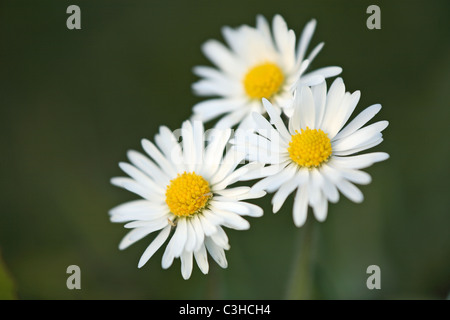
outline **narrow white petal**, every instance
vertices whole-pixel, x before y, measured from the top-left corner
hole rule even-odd
[[[240,215],[246,215],[254,217],[259,217],[263,215],[263,210],[259,206],[245,202],[237,201],[220,201],[221,199],[220,197],[216,197],[215,199],[210,202],[214,207],[222,210],[229,211],[236,213]]]
[[[208,262],[206,249],[204,243],[202,243],[200,247],[197,251],[194,251],[194,256],[198,266],[203,274],[207,274],[209,271],[209,266]]]
[[[193,252],[197,245],[197,240],[196,233],[192,224],[191,219],[186,219],[187,237],[185,246],[184,250],[188,252]]]
[[[138,268],[140,268],[146,264],[147,262],[153,255],[162,245],[167,239],[170,233],[171,227],[172,226],[168,225],[162,230],[160,232],[146,249],[142,255],[140,259],[138,264]]]
[[[196,120],[194,121],[193,122],[193,137],[195,158],[195,162],[194,171],[199,172],[202,167],[204,158],[204,139],[205,141],[203,122]]]
[[[216,232],[217,232],[217,229],[215,225],[213,224],[207,219],[202,215],[198,215],[202,226],[203,231],[206,236],[210,236]]]
[[[283,184],[281,186],[278,190],[274,195],[272,199],[273,211],[273,213],[277,213],[280,209],[289,195],[295,190],[298,186],[297,176],[295,176]]]
[[[298,227],[299,227],[303,226],[306,221],[307,217],[308,207],[308,190],[306,185],[305,185],[297,189],[295,199],[294,197],[293,216],[294,224]]]
[[[327,198],[323,195],[321,195],[320,199],[317,201],[313,207],[313,211],[315,216],[317,220],[321,222],[325,221],[326,217],[327,217],[328,203]]]
[[[328,200],[329,201],[333,203],[337,203],[339,199],[339,193],[334,183],[327,175],[324,171],[322,166],[321,174],[323,175],[324,182],[321,187],[324,194]]]
[[[246,154],[238,150],[232,146],[227,152],[219,166],[217,170],[210,179],[210,183],[213,188],[217,184],[221,182],[229,176],[238,165],[240,163],[244,160]],[[214,190],[219,190],[219,188],[215,188]]]
[[[217,228],[217,232],[210,236],[211,239],[219,246],[227,250],[230,248],[229,241],[227,236],[224,230],[219,226]]]
[[[196,157],[194,140],[194,136],[192,124],[189,120],[183,122],[181,130],[182,137],[183,155],[184,163],[188,169],[188,172],[193,172],[195,168],[196,161]]]
[[[224,250],[216,244],[211,239],[207,237],[206,239],[205,237],[205,244],[206,248],[211,256],[217,263],[217,264],[223,268],[227,268],[228,265]]]
[[[241,230],[246,230],[250,228],[250,226],[249,222],[237,214],[229,211],[225,211],[214,207],[210,209],[215,213],[215,214],[219,216],[224,220],[223,225],[224,226],[232,229]]]
[[[334,138],[334,140],[342,139],[342,138],[346,137],[354,132],[360,128],[373,118],[381,109],[381,105],[380,104],[376,104],[369,107],[364,110],[357,116],[337,134]]]
[[[172,163],[167,159],[164,156],[152,142],[144,138],[141,142],[143,148],[147,153],[162,169],[165,173],[166,171],[169,176],[176,176],[176,171]]]
[[[143,187],[143,186],[132,179],[124,177],[114,177],[116,178],[112,178],[110,182],[114,185],[125,189],[140,196],[145,199],[149,200],[153,200],[155,199],[155,195],[152,191],[147,188]]]
[[[186,243],[187,236],[187,232],[186,219],[184,218],[179,218],[181,219],[177,219],[177,224],[175,232],[168,244],[166,250],[169,250],[171,254],[175,257],[179,257],[183,251]]]
[[[389,125],[388,121],[380,121],[360,129],[349,135],[333,143],[333,151],[342,151],[351,149],[356,148],[367,143],[372,140],[378,140],[381,136],[378,134],[382,131]]]
[[[344,195],[350,200],[356,203],[360,203],[362,202],[364,198],[362,193],[357,187],[347,180],[343,179],[336,184],[337,187],[340,191]]]
[[[203,244],[205,235],[204,234],[202,226],[200,221],[198,215],[194,215],[190,220],[190,221],[195,232],[196,240],[196,247],[195,245],[194,251],[200,250],[199,249],[202,244]]]
[[[227,48],[223,44],[216,40],[209,40],[203,44],[202,49],[206,57],[210,60],[217,66],[225,72],[229,74],[235,74],[240,73],[242,66],[240,62],[234,54]]]
[[[286,127],[281,118],[279,113],[277,113],[275,109],[272,105],[267,99],[263,98],[262,101],[264,106],[266,110],[269,115],[271,123],[273,123],[276,128],[280,134],[282,138],[286,140],[286,141],[290,141],[291,137]]]
[[[377,162],[383,161],[389,158],[389,154],[382,152],[375,152],[373,153],[369,153],[361,155],[343,157],[333,156],[332,161],[336,163],[337,166],[345,168],[358,169],[362,169],[368,167]]]
[[[193,264],[193,254],[194,253],[185,251],[181,254],[180,258],[181,262],[181,271],[183,279],[187,280],[188,279],[190,278],[192,272]]]
[[[309,72],[302,76],[312,76],[319,75],[325,78],[333,77],[340,74],[342,72],[342,68],[337,66],[327,66],[329,67],[325,67],[317,69],[316,69],[313,71]]]
[[[317,55],[322,49],[324,45],[324,42],[321,42],[314,48],[308,56],[307,59],[307,61],[308,59],[311,63]]]
[[[359,170],[347,169],[342,168],[340,171],[343,177],[351,182],[363,185],[369,184],[372,180],[370,174],[367,173]]]
[[[306,86],[302,87],[298,87],[296,97],[295,106],[296,110],[293,112],[295,116],[298,109],[298,115],[300,119],[300,128],[306,129],[307,126],[311,129],[315,129],[315,108],[314,101],[311,89]]]
[[[200,102],[193,106],[193,110],[195,114],[199,117],[199,119],[205,122],[209,121],[225,113],[231,112],[239,108],[244,107],[245,101],[241,98],[219,98],[215,99],[211,99]]]
[[[164,187],[169,183],[170,179],[167,172],[165,172],[151,160],[142,154],[133,150],[129,150],[127,155],[131,163],[147,175],[152,178],[152,183],[147,180],[147,186],[156,192],[163,195],[165,191]]]
[[[360,91],[356,91],[351,94],[347,91],[344,96],[338,109],[340,111],[336,113],[334,118],[332,122],[328,124],[327,130],[329,138],[333,139],[336,135],[339,132],[350,117],[357,105],[361,96]]]
[[[159,190],[155,187],[156,183],[151,178],[135,167],[129,164],[124,162],[120,162],[119,167],[133,179],[144,187],[149,188],[153,190]]]
[[[315,128],[321,128],[322,124],[322,122],[325,112],[327,93],[327,86],[325,81],[324,81],[320,84],[312,87],[311,90],[313,95],[315,108]],[[301,115],[298,116],[301,117]]]
[[[222,117],[217,123],[216,122],[215,128],[220,129],[228,129],[235,126],[237,124],[241,121],[248,115],[250,114],[250,110],[246,108],[239,108]]]
[[[316,20],[312,19],[314,20],[309,21],[306,26],[305,26],[299,39],[299,41],[297,51],[297,59],[298,61],[302,61],[305,56],[305,54],[310,42],[315,30],[316,26]]]
[[[121,241],[119,245],[119,249],[122,250],[126,249],[128,247],[136,242],[140,240],[152,232],[156,230],[152,227],[140,227],[142,228],[138,228],[134,229],[127,234]]]
[[[332,84],[328,92],[327,97],[324,116],[322,122],[321,127],[324,132],[328,133],[328,128],[330,127],[332,128],[337,115],[340,112],[339,109],[341,102],[345,95],[345,86],[342,78],[337,78]]]
[[[167,226],[168,221],[167,220],[168,218],[163,216],[157,219],[145,221],[146,220],[141,220],[129,222],[123,226],[125,227],[123,228],[131,229],[144,227],[147,228],[155,230],[153,231],[159,230]]]

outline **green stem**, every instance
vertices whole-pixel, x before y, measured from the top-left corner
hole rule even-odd
[[[313,298],[313,265],[312,260],[313,252],[312,248],[313,240],[313,227],[314,221],[310,220],[301,228],[297,234],[296,244],[294,246],[295,251],[292,268],[291,275],[288,279],[288,283],[286,295],[286,299],[293,300],[305,300]]]

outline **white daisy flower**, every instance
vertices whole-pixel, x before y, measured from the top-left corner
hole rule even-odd
[[[339,67],[326,67],[304,74],[309,65],[322,48],[324,43],[317,45],[307,57],[305,55],[316,26],[316,20],[311,20],[305,27],[297,45],[294,31],[288,28],[284,19],[279,14],[274,17],[271,31],[268,22],[264,17],[259,15],[256,22],[256,28],[244,25],[234,29],[226,26],[221,30],[229,48],[217,40],[209,40],[201,47],[204,54],[217,68],[205,66],[198,66],[193,69],[194,73],[203,79],[193,84],[193,89],[196,94],[202,96],[216,96],[214,98],[200,102],[193,107],[194,118],[205,122],[224,115],[215,126],[219,128],[229,128],[241,122],[241,128],[251,126],[251,112],[265,113],[260,99],[265,98],[276,104],[276,108],[280,107],[287,116],[292,116],[293,109],[291,105],[293,90],[297,81],[304,85],[311,85],[323,82],[325,78],[337,75],[343,70]]]
[[[251,171],[262,166],[258,164],[248,164],[237,169],[238,164],[244,159],[244,154],[231,147],[224,156],[224,150],[232,130],[214,130],[210,132],[209,143],[205,146],[203,125],[199,121],[192,123],[188,120],[182,124],[181,133],[182,142],[178,142],[175,134],[163,125],[155,138],[156,145],[146,139],[142,140],[142,146],[148,156],[132,150],[127,154],[131,164],[123,162],[119,164],[121,169],[131,177],[113,177],[111,183],[139,195],[142,199],[124,203],[110,210],[110,218],[112,222],[126,222],[125,228],[133,229],[121,241],[119,248],[124,249],[153,232],[159,232],[141,256],[138,267],[142,267],[165,242],[170,236],[172,229],[174,231],[162,257],[162,266],[165,270],[172,265],[174,258],[181,258],[181,272],[184,279],[188,279],[191,275],[194,257],[201,271],[206,274],[209,268],[207,253],[223,268],[228,267],[224,251],[230,248],[228,238],[223,227],[241,230],[249,229],[249,223],[242,216],[260,217],[264,211],[258,206],[242,201],[263,196],[265,192],[252,193],[250,187],[228,187],[239,180],[252,179]]]
[[[358,103],[360,96],[359,90],[353,93],[346,92],[342,78],[337,78],[328,91],[325,82],[311,88],[303,86],[298,88],[294,100],[294,111],[287,128],[273,106],[267,99],[263,101],[273,126],[264,117],[257,113],[252,114],[258,129],[252,133],[248,130],[235,136],[234,142],[239,150],[248,152],[248,160],[262,162],[270,165],[263,169],[272,172],[253,186],[254,191],[263,190],[275,193],[272,199],[273,213],[278,212],[289,195],[296,190],[293,209],[293,218],[296,226],[301,227],[306,222],[308,206],[312,207],[316,220],[323,221],[327,218],[328,202],[336,203],[339,199],[339,191],[352,201],[359,203],[363,201],[363,194],[354,184],[367,184],[371,182],[370,175],[360,170],[389,157],[388,153],[378,152],[354,155],[375,146],[383,141],[382,132],[388,125],[388,121],[380,121],[364,127],[382,108],[379,104],[372,105],[363,111],[344,127]]]

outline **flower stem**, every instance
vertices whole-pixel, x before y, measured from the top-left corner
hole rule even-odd
[[[313,241],[313,227],[314,221],[310,220],[300,229],[296,236],[296,242],[294,246],[295,251],[294,256],[290,278],[288,278],[288,283],[286,295],[286,299],[291,300],[305,300],[313,298],[313,263],[312,259],[313,255],[312,249]]]

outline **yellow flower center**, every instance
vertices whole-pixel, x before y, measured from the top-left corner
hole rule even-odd
[[[167,186],[166,193],[166,202],[172,213],[179,217],[184,216],[190,216],[200,211],[206,206],[208,201],[212,196],[209,186],[209,183],[201,176],[194,173],[196,172],[188,173],[184,172],[183,174],[178,174],[177,178],[170,181],[170,185]]]
[[[265,98],[269,99],[278,92],[284,80],[284,76],[280,68],[276,64],[267,62],[256,66],[249,70],[244,78],[243,82],[245,90],[248,96],[255,99],[259,99]]]
[[[289,155],[292,160],[300,166],[309,168],[318,167],[329,159],[332,153],[331,142],[326,133],[321,130],[313,129],[312,130],[307,127],[305,130],[301,128],[301,133],[296,132],[293,136],[288,148]]]

